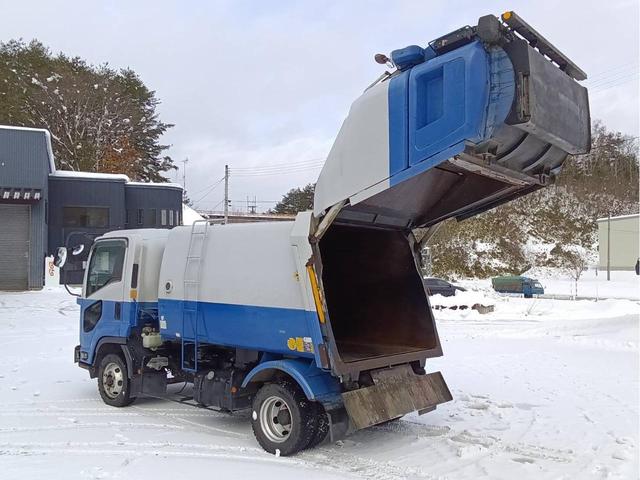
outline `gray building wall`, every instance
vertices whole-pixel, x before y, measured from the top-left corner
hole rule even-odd
[[[168,228],[182,224],[182,188],[170,186],[163,186],[159,184],[150,185],[146,185],[138,183],[129,183],[125,185],[125,203],[128,214],[129,223],[125,224],[125,228],[131,229],[140,228]],[[173,225],[169,225],[168,219],[166,225],[162,225],[162,210],[166,211],[165,218],[169,218],[168,211],[174,211],[174,220]],[[138,211],[142,209],[142,225],[138,221]]]
[[[47,211],[48,177],[52,160],[49,148],[48,131],[36,129],[21,129],[0,127],[0,188],[27,189],[38,189],[42,192],[40,200],[29,202],[31,210],[29,254],[30,258],[29,277],[29,288],[41,288],[44,280],[44,253],[47,249]],[[7,201],[0,198],[0,202],[11,204],[11,200]]]
[[[599,265],[599,269],[603,270],[607,270],[607,261],[609,256],[610,266],[610,270],[634,270],[636,262],[640,256],[640,215],[631,215],[611,218],[610,225],[607,218],[598,219]],[[610,236],[611,247],[609,252],[609,246],[608,237]]]
[[[69,235],[74,232],[86,232],[94,236],[98,236],[113,230],[123,229],[125,218],[125,180],[107,180],[82,177],[65,177],[52,175],[49,179],[49,250],[52,254],[58,246],[66,246],[66,241]],[[64,207],[104,207],[109,209],[109,222],[107,228],[100,228],[90,227],[86,228],[64,226],[63,221]]]
[[[20,247],[21,252],[15,259],[22,258],[28,249],[28,275],[24,274],[25,263],[20,271],[13,269],[21,280],[21,285],[13,285],[14,280],[8,277],[9,288],[42,288],[44,281],[44,261],[46,254],[54,254],[59,246],[76,247],[79,241],[87,247],[83,253],[69,258],[61,276],[68,277],[70,283],[79,283],[82,279],[83,267],[93,238],[112,230],[147,227],[170,228],[180,223],[182,212],[182,187],[175,185],[149,185],[131,182],[123,175],[99,174],[67,172],[56,172],[54,162],[49,132],[45,130],[5,126],[0,126],[0,204],[20,204],[29,206],[29,218],[24,209],[20,213],[18,208],[4,207],[2,214],[13,228],[1,238],[13,249]],[[99,227],[90,225],[89,215],[96,216],[96,211],[89,213],[86,207],[99,207],[108,209],[108,224]],[[64,207],[82,207],[75,212],[74,225],[64,225]],[[162,210],[173,211],[173,222],[163,225],[161,221]],[[140,226],[136,221],[137,210],[144,211],[144,223]],[[29,223],[28,244],[25,243],[25,222],[27,218]],[[130,225],[125,225],[127,209],[132,217]],[[5,269],[16,267],[15,263],[5,262]],[[36,190],[41,197],[36,200],[33,194]],[[154,223],[152,212],[156,211]],[[28,190],[32,196],[24,195]]]

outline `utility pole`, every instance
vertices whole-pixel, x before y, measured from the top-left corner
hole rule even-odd
[[[228,187],[229,181],[229,170],[228,165],[225,165],[225,173],[224,180],[225,184],[224,201],[224,224],[228,224],[229,195]]]
[[[183,200],[186,198],[186,194],[187,190],[186,185],[186,167],[189,160],[187,156],[183,161],[182,159],[183,167]]]
[[[611,215],[609,212],[608,216],[607,229],[607,281],[610,281],[610,239]]]

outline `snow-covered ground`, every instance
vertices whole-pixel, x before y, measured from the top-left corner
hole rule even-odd
[[[632,271],[611,271],[611,279],[607,281],[606,272],[591,269],[583,273],[577,285],[577,296],[598,299],[607,299],[605,298],[640,300],[640,277]],[[568,276],[555,269],[541,270],[525,273],[526,276],[538,279],[545,289],[545,296],[573,297],[576,290],[575,281]],[[492,292],[491,279],[470,279],[453,282],[456,284],[474,290],[479,290],[485,293]]]
[[[610,275],[611,279],[607,281],[606,271],[597,271],[593,269],[585,271],[578,282],[577,295],[598,298],[615,298],[640,299],[640,276],[636,275],[634,271],[612,271]],[[557,276],[551,276],[539,278],[545,289],[545,293],[553,295],[573,295],[575,290],[574,281],[567,277],[563,278],[557,278]]]
[[[0,293],[0,465],[1,479],[173,479],[191,476],[288,479],[362,478],[373,479],[629,479],[638,478],[639,366],[638,342],[640,305],[630,300],[578,301],[500,297],[482,298],[482,292],[470,292],[457,301],[480,301],[497,305],[494,314],[481,315],[471,310],[444,310],[437,313],[445,356],[427,364],[430,370],[441,370],[456,399],[423,416],[409,415],[397,422],[359,432],[336,444],[327,444],[294,457],[277,458],[262,451],[254,441],[247,415],[223,415],[162,400],[144,399],[125,409],[110,408],[100,401],[95,381],[73,363],[73,348],[77,342],[77,307],[73,298],[58,288],[28,293]]]

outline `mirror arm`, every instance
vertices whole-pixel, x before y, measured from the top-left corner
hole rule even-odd
[[[81,294],[78,294],[71,291],[70,290],[67,284],[68,283],[64,283],[64,287],[67,292],[71,295],[80,298],[81,296]]]

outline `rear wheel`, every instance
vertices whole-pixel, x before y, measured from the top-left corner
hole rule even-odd
[[[253,400],[252,425],[254,434],[258,442],[267,452],[284,456],[293,454],[307,447],[316,431],[315,424],[315,409],[296,383],[285,381],[277,384],[265,384],[258,392]]]
[[[322,404],[313,401],[314,413],[314,432],[307,447],[305,448],[312,448],[322,443],[326,438],[328,434],[330,425],[328,416]]]
[[[131,404],[136,398],[130,396],[130,383],[126,364],[121,356],[116,354],[108,354],[103,357],[100,363],[98,375],[98,386],[101,397],[106,404],[117,407],[123,407]]]

